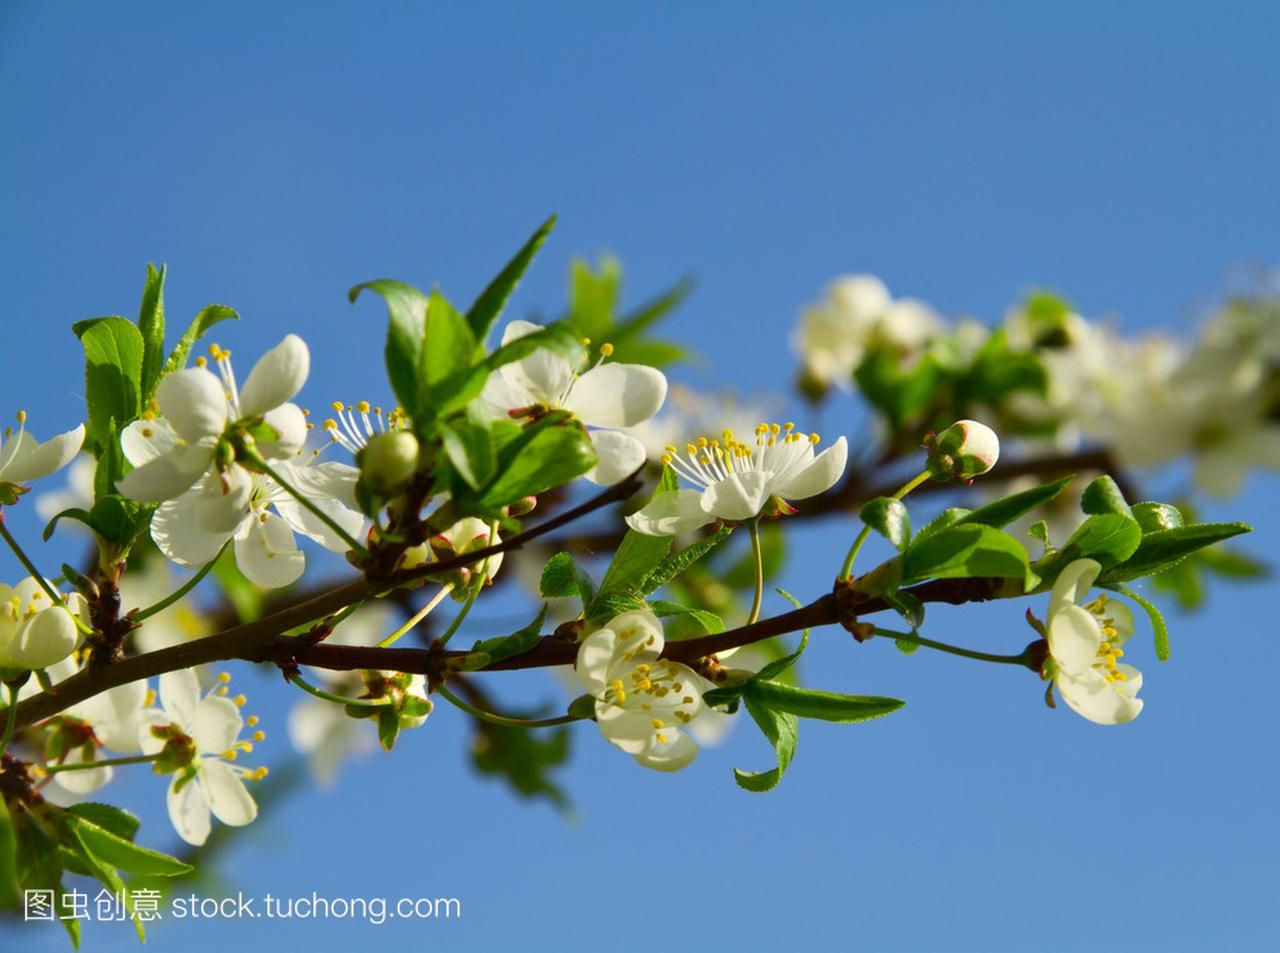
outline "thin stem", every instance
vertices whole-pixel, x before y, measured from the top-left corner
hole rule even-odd
[[[755,563],[755,587],[751,611],[747,621],[748,625],[753,624],[758,620],[762,604],[763,592],[763,557],[759,525],[759,516],[748,522],[748,526]]]
[[[17,721],[17,701],[19,688],[8,685],[9,702],[6,711],[3,733],[0,737],[0,756],[6,752],[15,730]]]
[[[876,627],[873,634],[889,637],[955,655],[987,662],[1025,666],[1027,661],[1025,652],[1015,656],[988,653],[964,648],[926,638],[914,633],[905,633]]]
[[[440,638],[441,647],[446,646],[451,639],[456,633],[472,608],[488,578],[488,568],[493,554],[486,555],[480,566],[477,580],[473,584],[465,602]],[[498,525],[496,521],[490,524],[488,540],[494,539]]]
[[[472,705],[456,695],[441,683],[434,691],[443,697],[456,707],[478,719],[495,724],[510,727],[534,728],[539,727],[549,727],[572,723],[583,719],[568,714],[552,718],[528,720],[504,716],[489,712]]]
[[[0,534],[30,575],[51,599],[54,605],[60,606],[66,609],[66,600],[49,583],[45,576],[41,574],[34,564],[8,529],[3,516],[3,510],[0,506]],[[92,630],[77,614],[67,609],[77,629],[86,634],[91,634]]]
[[[208,574],[231,542],[229,541],[221,547],[216,555],[199,569],[195,575],[167,597],[146,608],[136,611],[132,617],[135,622],[140,622],[168,608],[179,601],[195,588]]]
[[[400,638],[423,620],[452,590],[452,583],[445,583],[425,606],[416,613],[406,622],[377,644],[378,648],[385,648],[391,646]]]
[[[339,704],[361,708],[381,708],[393,704],[389,699],[356,699],[328,692],[313,685],[306,681],[300,674],[294,673],[289,676],[288,680],[301,689],[318,698]]]
[[[250,458],[251,462],[269,476],[283,489],[299,503],[329,527],[354,551],[364,554],[365,548],[331,517],[318,507],[309,499],[280,476],[256,451]]]
[[[41,765],[41,770],[48,774],[70,771],[85,770],[154,762],[160,757],[159,753],[152,755],[144,755],[49,765]]]
[[[870,533],[871,528],[869,524],[865,524],[849,550],[838,578],[845,581],[851,577],[854,563],[857,556]],[[931,477],[928,470],[924,470],[905,484],[892,494],[893,499],[900,500]]]

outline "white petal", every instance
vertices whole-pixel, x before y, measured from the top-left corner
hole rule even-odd
[[[179,775],[175,775],[170,785],[167,797],[167,803],[170,820],[179,836],[186,842],[195,846],[200,846],[205,842],[211,829],[211,820],[209,807],[198,779],[192,779],[179,790],[177,788]]]
[[[527,357],[499,368],[498,372],[515,395],[523,393],[529,397],[524,403],[539,403],[549,406],[558,406],[559,401],[573,380],[574,370],[569,361],[554,352],[544,348],[535,351]],[[511,321],[504,330],[501,344],[505,345],[542,329],[541,325],[525,321]]]
[[[212,447],[207,443],[177,445],[166,454],[152,459],[131,471],[117,482],[117,489],[132,500],[162,502],[175,499],[192,487],[209,468],[213,456]]]
[[[59,772],[54,775],[55,782],[66,791],[81,795],[88,794],[106,785],[112,778],[112,767],[103,767],[95,769],[88,769]],[[79,764],[91,759],[84,758],[84,745],[71,750],[63,760],[62,764]]]
[[[481,402],[486,405],[498,416],[505,416],[508,411],[538,403],[539,398],[532,394],[521,384],[513,380],[503,373],[505,368],[500,368],[490,374],[480,395]]]
[[[1063,672],[1069,675],[1079,675],[1089,670],[1095,660],[1102,637],[1098,622],[1089,611],[1079,606],[1067,604],[1049,618],[1047,628],[1047,639],[1051,655]]]
[[[585,692],[598,697],[603,695],[608,687],[610,666],[613,664],[618,634],[609,628],[602,628],[586,637],[580,644],[576,660],[575,673]]]
[[[652,715],[648,712],[620,707],[616,705],[597,704],[596,709],[598,726],[607,740],[629,754],[638,755],[649,745],[653,737]]]
[[[698,747],[688,735],[674,728],[664,731],[666,743],[659,742],[656,737],[639,753],[635,754],[635,759],[641,766],[655,770],[666,772],[679,770],[689,765],[698,754]]]
[[[221,822],[230,826],[245,826],[257,817],[257,805],[237,773],[225,762],[214,759],[207,759],[201,764],[199,778],[208,807]]]
[[[159,697],[165,714],[186,733],[195,718],[199,701],[199,684],[194,670],[188,668],[165,673],[159,675]]]
[[[333,552],[346,552],[352,547],[329,526],[295,500],[290,499],[275,502],[275,508],[294,530],[303,534]],[[313,505],[322,510],[351,536],[357,539],[365,533],[366,520],[363,515],[345,506],[336,500],[312,500]]]
[[[197,512],[195,491],[190,491],[181,497],[162,504],[155,513],[150,524],[151,535],[157,546],[166,557],[180,565],[192,567],[202,566],[215,556],[232,533],[211,533],[200,526]]]
[[[228,406],[224,386],[217,376],[206,369],[195,367],[172,372],[161,380],[156,391],[156,400],[161,412],[181,438],[191,443],[220,435],[226,425]]]
[[[844,436],[840,436],[836,442],[816,456],[807,467],[790,475],[772,488],[772,493],[786,500],[798,500],[812,497],[824,492],[835,484],[844,473],[847,460],[847,443]]]
[[[280,435],[274,441],[258,441],[259,448],[266,457],[276,459],[288,459],[294,457],[303,446],[307,437],[307,422],[304,413],[296,404],[286,403],[266,412],[263,421]]]
[[[138,731],[147,693],[147,681],[143,679],[110,689],[97,695],[74,707],[77,715],[90,723],[95,733],[104,746],[115,751],[126,752],[137,750],[138,742]]]
[[[637,470],[645,463],[647,455],[643,444],[632,435],[610,430],[596,430],[589,434],[598,463],[582,475],[588,480],[598,485],[609,486],[616,484]]]
[[[355,490],[359,477],[359,469],[336,461],[306,465],[287,463],[280,464],[275,469],[289,484],[310,499],[335,499],[350,507],[355,508]],[[273,495],[274,499],[291,498],[281,490]]]
[[[663,626],[655,614],[647,609],[624,612],[615,616],[608,622],[608,628],[616,633],[615,654],[626,654],[632,662],[641,663],[657,659],[664,649],[665,641]]]
[[[0,466],[0,473],[7,482],[24,483],[47,475],[69,463],[79,451],[84,439],[84,424],[40,444],[22,442],[11,460],[5,465]]]
[[[309,372],[309,351],[304,341],[295,334],[289,334],[277,345],[265,353],[254,366],[239,394],[239,411],[242,418],[263,414],[288,402],[302,389]]]
[[[51,606],[35,614],[19,628],[9,646],[7,654],[19,667],[32,670],[41,669],[65,659],[76,647],[79,635],[70,613],[60,606]]]
[[[223,753],[235,743],[243,726],[243,720],[239,708],[231,699],[217,695],[208,695],[198,702],[187,732],[192,738],[201,752],[216,755]]]
[[[254,477],[240,465],[233,465],[223,473],[212,474],[203,483],[197,492],[193,503],[196,521],[200,529],[210,534],[225,537],[233,533],[250,514],[250,501],[254,484]]]
[[[744,473],[734,473],[725,479],[712,484],[701,494],[700,504],[704,511],[722,519],[740,521],[752,518],[759,514],[768,498],[767,475],[761,471],[748,471]]]
[[[161,418],[153,420],[137,420],[127,426],[121,435],[121,445],[125,457],[133,467],[137,467],[166,454],[178,444],[178,436],[169,423]]]
[[[715,521],[715,517],[703,509],[701,503],[702,491],[690,489],[680,489],[658,494],[640,510],[626,517],[627,524],[636,531],[651,536],[669,536],[689,532]]]
[[[1071,708],[1083,717],[1098,724],[1111,725],[1125,723],[1134,719],[1142,710],[1143,702],[1119,687],[1122,683],[1110,683],[1098,672],[1091,670],[1080,677],[1062,676],[1055,681],[1063,698]]]
[[[574,383],[563,406],[587,425],[605,427],[626,427],[638,424],[656,414],[665,400],[668,384],[666,377],[661,371],[644,365],[624,364],[603,364],[586,372]]]
[[[1049,616],[1053,617],[1063,606],[1079,602],[1088,591],[1101,570],[1100,564],[1090,559],[1078,559],[1069,564],[1061,571],[1054,584],[1049,603]]]
[[[297,548],[292,529],[281,517],[270,513],[252,517],[237,534],[235,540],[235,554],[238,567],[251,582],[264,588],[279,588],[290,584],[300,577],[305,567],[305,557]]]
[[[1104,615],[1111,620],[1116,631],[1116,635],[1109,640],[1114,644],[1123,645],[1134,633],[1135,629],[1132,611],[1129,606],[1113,599],[1108,602]]]

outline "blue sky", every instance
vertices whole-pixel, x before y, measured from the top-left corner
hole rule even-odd
[[[246,319],[219,340],[248,356],[296,330],[314,349],[310,403],[386,397],[380,366],[383,314],[375,302],[345,303],[349,285],[383,275],[441,288],[465,303],[538,220],[557,210],[561,224],[520,293],[515,313],[558,311],[571,256],[613,251],[626,263],[632,301],[687,273],[699,283],[676,328],[708,358],[682,380],[745,391],[784,388],[796,369],[785,340],[798,309],[838,273],[866,270],[947,313],[995,319],[1019,292],[1045,285],[1067,292],[1084,313],[1187,334],[1232,277],[1278,260],[1274,35],[1280,16],[1270,5],[1016,4],[496,4],[9,4],[0,9],[0,216],[7,358],[0,413],[26,408],[41,436],[79,420],[82,386],[71,320],[135,310],[146,260],[169,263],[168,312],[176,324],[212,300],[234,305]],[[393,753],[348,768],[337,791],[300,796],[249,829],[221,867],[229,889],[256,895],[459,896],[464,919],[413,926],[326,922],[166,924],[150,945],[194,951],[279,940],[322,950],[393,938],[441,949],[650,949],[655,942],[756,948],[782,941],[901,950],[1267,949],[1278,929],[1274,898],[1275,802],[1272,587],[1220,588],[1202,614],[1174,618],[1174,659],[1159,668],[1145,645],[1131,653],[1147,673],[1144,716],[1125,730],[1104,730],[1039,704],[1040,687],[1025,675],[819,632],[805,672],[814,686],[907,698],[902,713],[860,728],[805,723],[796,762],[779,790],[761,797],[736,790],[730,767],[765,767],[770,754],[749,725],[677,777],[646,775],[583,726],[567,781],[580,817],[569,825],[546,806],[523,804],[465,770],[463,723],[443,709]],[[1029,638],[1014,605],[930,615],[937,636],[1016,650]],[[785,584],[815,594],[838,563],[849,529],[804,532]],[[1255,521],[1254,552],[1276,557],[1275,480],[1257,478],[1247,496],[1207,514]],[[121,790],[143,815],[149,843],[167,843],[161,784],[142,774]],[[292,700],[274,679],[243,673],[270,728]],[[123,929],[91,928],[88,949],[135,948]],[[514,682],[521,697],[552,698],[554,684],[539,675]],[[848,402],[825,412],[827,430],[857,416]],[[61,938],[25,933],[35,948],[61,948]],[[31,534],[37,524],[21,511],[10,522]]]

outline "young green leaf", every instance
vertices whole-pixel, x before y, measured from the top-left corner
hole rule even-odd
[[[650,573],[645,577],[640,586],[641,592],[647,595],[667,584],[687,570],[692,565],[721,545],[731,535],[732,527],[722,525],[716,532],[689,546],[666,555]]]
[[[140,824],[139,819],[131,813],[115,806],[98,802],[84,802],[67,807],[67,812],[90,822],[125,840],[133,841]]]
[[[640,592],[644,581],[661,563],[668,553],[672,544],[671,537],[655,537],[628,530],[614,556],[601,583],[600,592],[604,593],[617,588],[626,588]],[[678,489],[678,482],[675,473],[670,467],[665,467],[653,496]]]
[[[654,600],[649,603],[650,609],[659,617],[666,618],[683,616],[694,619],[705,634],[718,634],[725,631],[725,625],[723,619],[715,613],[704,609],[692,608],[667,600]]]
[[[993,527],[977,523],[955,525],[939,531],[923,541],[913,544],[903,557],[903,585],[929,578],[999,577],[1024,579],[1030,586],[1032,582],[1026,550],[1015,538]]]
[[[164,319],[163,290],[166,271],[164,265],[158,270],[148,262],[146,282],[140,308],[138,325],[143,341],[144,349],[142,363],[141,389],[143,407],[151,397],[160,378],[164,357],[165,324]]]
[[[500,316],[508,300],[516,289],[523,275],[556,224],[557,217],[553,214],[535,231],[516,254],[487,286],[468,310],[466,316],[475,340],[483,343],[492,327]]]
[[[472,362],[476,349],[476,342],[466,318],[454,308],[438,290],[433,290],[428,301],[424,340],[420,354],[419,383],[419,417],[437,416],[463,406],[480,393],[486,376],[472,371]]]
[[[1205,523],[1146,533],[1135,550],[1122,564],[1105,570],[1099,578],[1100,583],[1122,582],[1161,572],[1172,567],[1192,553],[1240,534],[1250,532],[1252,528],[1242,523]]]
[[[348,297],[353,304],[364,289],[372,290],[383,298],[389,314],[389,325],[385,348],[385,360],[392,389],[401,406],[413,417],[421,411],[419,371],[422,365],[429,297],[407,284],[389,279],[380,279],[358,285],[349,290]]]
[[[749,680],[743,697],[750,711],[752,701],[775,711],[789,713],[796,716],[843,723],[855,723],[883,716],[901,708],[906,703],[896,699],[874,696],[849,695],[799,688],[757,677]]]
[[[1081,508],[1086,514],[1097,515],[1112,513],[1130,517],[1135,516],[1119,487],[1113,478],[1105,474],[1091,482],[1082,495],[1081,500]]]
[[[494,509],[563,484],[584,473],[596,464],[596,457],[589,439],[580,427],[558,425],[548,417],[523,431],[519,437],[502,447],[499,453],[495,478],[480,494],[479,502],[482,506]]]
[[[1170,504],[1148,501],[1134,504],[1132,508],[1133,514],[1143,532],[1148,533],[1180,527],[1184,525],[1183,515],[1177,507]]]
[[[1153,629],[1156,655],[1159,661],[1167,661],[1170,656],[1170,650],[1168,628],[1160,609],[1152,602],[1139,595],[1128,586],[1116,585],[1114,589],[1140,606],[1147,614]]]
[[[101,861],[130,873],[147,876],[168,877],[179,876],[191,872],[194,868],[190,865],[166,854],[140,846],[78,815],[75,828],[85,846]]]
[[[18,878],[18,865],[17,861],[18,845],[17,836],[11,816],[3,797],[0,797],[0,909],[12,909],[19,905],[21,885]]]
[[[1070,558],[1090,558],[1096,560],[1105,568],[1122,563],[1135,553],[1142,540],[1142,532],[1136,520],[1120,513],[1104,513],[1091,516],[1082,523],[1068,540],[1062,552]]]
[[[964,523],[978,523],[1001,528],[1029,512],[1051,501],[1061,494],[1073,480],[1075,476],[1068,476],[1058,480],[1018,492],[986,504],[959,517],[953,522]]]
[[[578,569],[571,555],[565,551],[554,555],[544,566],[540,579],[540,595],[545,598],[561,598],[581,595],[578,577]]]
[[[224,305],[213,304],[207,306],[198,313],[181,337],[165,362],[160,377],[184,368],[193,346],[215,325],[225,320],[239,320],[239,315],[235,310]]]
[[[440,430],[442,444],[452,466],[472,489],[478,489],[494,477],[496,470],[496,460],[494,442],[488,426],[468,417],[447,422]]]
[[[86,400],[88,415],[86,443],[101,449],[111,444],[111,420],[120,428],[137,418],[141,411],[143,343],[142,335],[133,323],[122,317],[107,317],[77,324],[86,359]]]
[[[860,509],[860,518],[892,543],[901,552],[905,552],[911,537],[911,527],[909,515],[906,506],[900,500],[890,497],[878,497],[867,502]]]
[[[794,757],[798,739],[798,720],[795,715],[786,712],[776,711],[762,704],[749,695],[744,695],[743,699],[747,711],[774,748],[777,764],[774,768],[761,772],[734,770],[736,782],[743,788],[749,791],[761,793],[776,787]]]
[[[510,635],[477,641],[471,650],[471,654],[480,654],[486,656],[489,664],[510,658],[528,651],[537,644],[541,636],[541,631],[548,610],[544,603],[536,617],[529,624]]]

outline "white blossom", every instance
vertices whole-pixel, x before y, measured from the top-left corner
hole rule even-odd
[[[41,443],[27,431],[25,425],[27,417],[26,411],[20,411],[17,416],[19,427],[16,432],[6,426],[0,442],[0,483],[23,484],[48,475],[68,464],[80,450],[85,434],[84,424]]]

